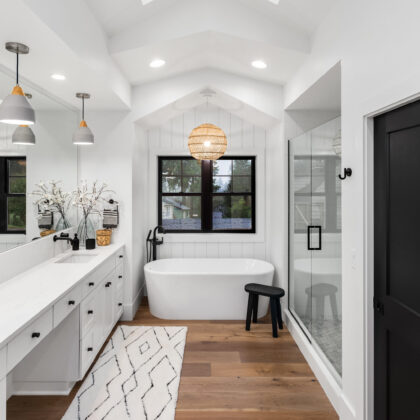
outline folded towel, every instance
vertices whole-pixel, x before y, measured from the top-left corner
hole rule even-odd
[[[38,218],[38,227],[41,228],[49,229],[52,227],[53,223],[53,215],[51,212],[47,211],[43,212],[45,213],[39,213]]]
[[[113,210],[109,209],[104,209],[103,212],[103,227],[106,228],[115,228],[118,226],[119,222],[119,213],[118,209]]]

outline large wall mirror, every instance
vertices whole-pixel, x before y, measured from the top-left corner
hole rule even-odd
[[[0,253],[42,237],[76,225],[76,214],[70,207],[70,194],[76,187],[78,170],[77,147],[72,144],[72,134],[77,124],[77,112],[54,100],[47,94],[21,83],[24,92],[31,95],[29,100],[36,113],[36,123],[31,127],[36,141],[34,145],[18,145],[13,143],[12,138],[17,126],[0,123]],[[15,83],[12,76],[0,71],[0,101],[10,93]],[[64,194],[62,203],[65,207],[65,219],[53,203],[60,194]],[[53,192],[54,197],[48,202],[48,195]]]

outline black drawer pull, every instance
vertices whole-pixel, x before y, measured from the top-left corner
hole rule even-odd
[[[87,350],[89,352],[93,351],[93,348],[92,347],[88,347]]]
[[[123,255],[119,255],[119,258],[123,258]]]
[[[88,314],[93,314],[93,310],[88,310]]]
[[[118,278],[120,279],[124,276],[121,275],[119,275]]]
[[[32,334],[32,338],[39,338],[41,334],[38,332],[33,332]]]
[[[118,303],[118,306],[122,306],[123,304],[122,303]]]
[[[93,287],[95,283],[93,282],[89,282],[89,285],[88,283],[89,287]]]
[[[68,305],[75,305],[75,301],[74,300],[70,300],[69,302],[68,300]]]
[[[107,282],[105,285],[105,287],[110,287],[112,284],[112,282]]]

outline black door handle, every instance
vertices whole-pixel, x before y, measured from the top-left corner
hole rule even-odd
[[[93,348],[92,347],[88,347],[87,350],[89,352],[93,351]]]
[[[75,301],[74,300],[70,300],[69,302],[68,300],[68,305],[75,305]]]
[[[374,297],[373,302],[374,310],[378,312],[382,315],[384,315],[384,305],[378,298]]]
[[[38,332],[33,332],[32,334],[32,338],[39,338],[40,337],[40,333]]]
[[[124,276],[121,275],[119,275],[118,278],[120,279]]]
[[[93,314],[93,310],[88,310],[88,314]]]
[[[321,250],[322,248],[322,227],[318,225],[311,225],[307,227],[307,249],[310,250]],[[311,236],[313,228],[318,230],[318,238],[319,238],[317,247],[312,247],[311,244]]]
[[[89,287],[93,287],[94,286],[94,282],[89,282]]]

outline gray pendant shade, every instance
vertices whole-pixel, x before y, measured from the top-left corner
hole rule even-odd
[[[73,135],[73,144],[78,145],[89,145],[94,144],[94,136],[90,128],[85,125],[82,124],[84,122],[83,120],[80,126],[77,128]]]
[[[19,125],[31,125],[35,123],[35,112],[25,96],[23,91],[19,84],[19,57],[22,53],[24,55],[29,53],[29,48],[27,45],[17,42],[6,42],[5,47],[9,52],[16,54],[16,85],[13,89],[11,94],[6,97],[0,105],[0,122],[8,124]]]
[[[35,123],[35,113],[33,109],[24,95],[19,93],[15,93],[16,89],[17,88],[21,89],[18,86],[14,88],[13,93],[7,96],[0,105],[0,122],[8,124],[23,125],[31,125]]]
[[[94,144],[94,136],[92,132],[89,128],[84,118],[85,114],[85,108],[84,103],[85,99],[89,99],[91,94],[85,93],[76,93],[76,97],[82,100],[82,120],[79,127],[76,130],[73,135],[73,145],[90,145]]]
[[[17,127],[12,136],[12,143],[18,145],[35,145],[36,141],[35,136],[31,128],[25,125],[24,125]]]

